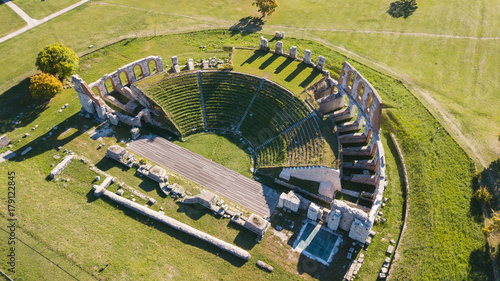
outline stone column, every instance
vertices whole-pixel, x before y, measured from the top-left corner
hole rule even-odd
[[[188,68],[188,70],[194,70],[194,61],[191,57],[190,60],[189,58],[187,62]]]
[[[151,75],[149,67],[149,64],[147,60],[144,60],[138,63],[141,69],[142,74],[142,78],[147,77]]]
[[[275,31],[275,38],[281,38],[281,33],[279,31]]]
[[[323,70],[326,59],[326,58],[322,56],[318,56],[318,62],[316,68],[321,71]]]
[[[180,67],[178,63],[178,59],[177,56],[172,56],[171,58],[172,64],[172,68],[176,74],[177,73],[180,72]]]
[[[285,38],[285,34],[284,30],[281,34],[281,37],[282,39]]]
[[[307,64],[311,64],[311,51],[307,49],[304,52],[303,62]]]
[[[171,57],[172,65],[173,66],[178,65],[178,60],[177,56],[173,56]]]
[[[262,36],[261,37],[260,46],[260,50],[267,51],[268,51],[268,40]]]
[[[87,112],[91,114],[95,113],[95,108],[94,108],[92,99],[86,94],[82,88],[82,83],[84,83],[82,79],[77,75],[73,75],[72,78],[72,83],[74,84],[74,88],[77,93],[78,96],[83,109]]]
[[[283,42],[281,41],[277,41],[275,48],[275,53],[278,54],[282,54],[283,52]]]
[[[296,46],[292,46],[290,49],[289,57],[295,59],[297,58],[297,48]]]

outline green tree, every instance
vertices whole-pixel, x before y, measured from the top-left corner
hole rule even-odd
[[[30,84],[29,89],[31,94],[34,99],[41,101],[50,99],[56,95],[57,93],[61,92],[63,86],[60,80],[54,76],[50,74],[45,73],[41,73],[30,78]]]
[[[251,4],[259,8],[258,11],[259,12],[262,14],[262,18],[266,16],[267,15],[271,15],[279,5],[278,4],[277,0],[254,0],[254,2],[255,3]]]
[[[58,75],[59,79],[63,79],[67,77],[73,73],[77,68],[79,59],[75,52],[71,49],[62,44],[56,43],[55,44],[46,46],[41,50],[36,59],[36,66],[40,71],[54,75]]]
[[[489,192],[487,188],[488,187],[480,187],[474,194],[474,198],[479,202],[483,204],[489,203],[492,198],[492,196]]]

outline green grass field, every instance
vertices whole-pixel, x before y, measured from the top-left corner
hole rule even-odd
[[[303,63],[298,63],[295,61],[276,54],[264,53],[259,51],[240,49],[235,49],[233,56],[233,60],[234,70],[255,75],[269,79],[273,81],[280,81],[279,84],[290,90],[302,99],[305,97],[299,95],[306,89],[304,88],[316,82],[323,77],[322,73],[314,68],[312,68]],[[284,45],[284,49],[292,47],[290,46]]]
[[[438,271],[458,279],[482,279],[488,276],[489,266],[485,253],[484,245],[485,241],[480,231],[481,224],[478,220],[477,208],[469,204],[472,192],[473,163],[447,133],[436,129],[439,125],[417,99],[399,82],[354,61],[350,62],[378,89],[386,106],[384,117],[384,131],[395,131],[402,147],[410,174],[410,185],[414,187],[410,203],[412,207],[407,235],[403,242],[400,260],[394,274],[403,278],[436,278]],[[83,77],[90,82],[104,72],[113,70],[127,62],[123,61],[129,52],[139,57],[147,55],[153,46],[165,41],[175,45],[194,34],[187,34],[131,40],[128,44],[123,41],[82,58]],[[79,103],[70,88],[60,96],[55,98],[48,107],[35,114],[26,116],[26,122],[21,123],[22,128],[9,134],[17,150],[31,141],[21,137],[26,132],[30,132],[34,138],[39,137],[56,124],[73,115],[79,108]],[[392,224],[378,226],[376,230],[381,233],[375,240],[370,249],[381,249],[387,246],[387,240],[398,236],[401,210],[401,185],[399,181],[390,179],[399,177],[397,172],[393,170],[388,173],[391,184],[388,195],[395,206],[388,205],[388,216]],[[135,186],[142,186],[151,193],[150,187],[144,186],[139,178],[133,175],[133,171],[123,172],[120,168],[101,161],[103,152],[92,152],[94,145],[87,137],[75,134],[65,140],[74,152],[85,155],[109,173],[114,174]],[[37,177],[25,177],[22,183],[34,187],[38,185],[48,189],[51,183],[34,179],[49,173],[50,169],[48,162],[54,149],[30,160],[21,162],[10,162],[1,169],[34,170]],[[290,42],[302,49],[308,48],[327,57],[327,67],[334,73],[340,66],[343,56],[317,43],[289,38]],[[383,260],[383,256],[375,253],[373,260],[367,260],[367,266],[363,274],[368,279],[375,279],[376,274],[375,270]],[[224,41],[222,32],[218,31],[196,33],[200,42],[208,39]],[[36,227],[40,218],[33,218],[29,207],[22,205],[28,209],[26,227]],[[55,116],[54,112],[68,100],[72,100],[69,109]],[[187,54],[203,57],[204,51],[195,51],[198,41]],[[2,127],[2,131],[11,131],[12,126],[8,118]],[[255,63],[253,73],[258,73],[261,63]],[[42,124],[34,131],[30,131],[31,127],[38,123]],[[461,171],[460,177],[452,176],[456,170]],[[86,195],[90,187],[84,191],[80,187],[74,186]],[[15,92],[20,92],[26,85],[21,84]],[[88,257],[74,262],[81,265]],[[28,204],[35,204],[36,198],[31,198]],[[69,122],[88,122],[75,120],[73,116]],[[391,155],[387,163],[395,163]],[[120,141],[118,136],[108,141]],[[269,68],[271,72],[281,64]],[[210,151],[202,147],[200,151],[205,150],[210,156]],[[67,253],[69,248],[63,248],[62,252]],[[225,56],[221,50],[217,56]],[[122,132],[127,132],[127,128],[121,128]],[[258,39],[258,34],[250,36]],[[60,121],[55,122],[50,118],[55,118]],[[93,64],[101,67],[92,68]]]
[[[23,27],[26,25],[26,22],[13,11],[12,9],[2,2],[0,5],[0,37],[2,37]]]
[[[35,19],[41,19],[49,15],[80,1],[78,0],[69,0],[47,1],[43,1],[21,0],[16,0],[15,3],[18,6],[26,13],[31,17]]]
[[[415,93],[477,162],[483,166],[500,157],[500,150],[495,139],[500,127],[498,109],[484,110],[498,98],[496,90],[499,86],[498,56],[499,46],[498,42],[500,21],[496,15],[500,7],[498,1],[488,0],[477,5],[464,0],[432,1],[420,1],[414,14],[406,19],[391,17],[387,12],[392,1],[369,1],[353,4],[323,0],[311,2],[302,0],[286,1],[261,25],[250,24],[245,17],[258,15],[248,2],[233,0],[202,3],[191,0],[179,2],[123,0],[105,1],[93,1],[1,45],[0,52],[5,55],[0,58],[0,63],[12,67],[0,70],[0,91],[4,91],[35,71],[33,63],[35,55],[44,45],[58,41],[63,42],[80,53],[87,50],[88,45],[101,46],[125,36],[152,35],[204,28],[225,27],[261,29],[269,34],[277,30],[285,30],[287,35],[318,40],[364,62],[373,67],[382,68],[413,86]],[[434,99],[428,102],[423,98],[428,94]],[[322,11],[326,15],[334,11],[336,16],[323,16]],[[78,25],[78,30],[71,28]]]
[[[179,59],[228,56],[221,50],[223,45],[258,46],[260,35],[218,30],[166,36],[155,35],[210,28],[260,29],[269,40],[275,30],[286,30],[285,51],[292,45],[298,45],[300,54],[305,48],[313,50],[313,60],[320,54],[327,57],[327,67],[335,78],[345,57],[375,86],[384,101],[384,131],[394,131],[405,155],[412,189],[410,219],[399,262],[394,268],[395,279],[430,280],[439,278],[485,280],[491,277],[484,238],[481,233],[481,213],[471,200],[474,164],[470,157],[483,166],[500,157],[500,147],[497,140],[500,124],[498,108],[499,54],[500,2],[489,0],[478,3],[461,0],[419,1],[416,12],[406,19],[392,18],[386,13],[392,1],[371,1],[351,3],[336,1],[282,1],[275,14],[265,19],[264,25],[251,25],[245,17],[258,15],[248,1],[233,0],[204,2],[186,1],[163,1],[113,0],[109,1],[92,1],[0,45],[0,64],[7,67],[0,68],[0,133],[6,132],[14,142],[14,149],[18,149],[47,133],[50,128],[76,113],[80,106],[71,90],[66,90],[46,107],[27,111],[27,77],[35,73],[35,56],[44,45],[58,41],[74,49],[80,54],[96,51],[82,58],[79,73],[89,83],[125,64],[148,55],[161,55],[168,64],[170,55],[179,55]],[[170,239],[171,233],[148,226],[145,231],[142,221],[122,215],[124,211],[100,200],[90,203],[82,199],[90,189],[88,178],[94,174],[77,175],[66,189],[44,180],[49,171],[55,151],[44,147],[38,138],[38,150],[26,161],[0,164],[1,174],[11,169],[19,170],[19,206],[23,230],[34,238],[50,251],[67,258],[69,263],[103,279],[119,276],[132,279],[154,277],[157,272],[171,272],[170,279],[207,279],[233,275],[235,279],[263,279],[274,275],[264,275],[252,265],[245,265],[237,269],[227,260],[205,252],[199,257],[199,268],[205,272],[192,277],[192,264],[167,247],[160,249],[173,257],[160,256],[156,248],[166,244],[198,256],[199,248],[183,240]],[[382,256],[374,252],[387,246],[380,238],[397,236],[398,209],[390,209],[396,225],[376,228],[382,233],[369,248],[370,257],[360,273],[362,280],[375,280]],[[276,258],[270,252],[276,245],[276,236],[255,247],[255,256],[273,263],[281,279],[297,278],[297,268],[287,261],[288,252],[279,252]],[[75,136],[66,141],[76,151],[90,155],[97,162],[101,157],[90,140]],[[130,172],[123,172],[117,167],[110,167],[110,173],[116,173],[136,186],[142,183]],[[22,19],[0,25],[8,32],[22,26]],[[93,267],[111,261],[119,261],[99,274]],[[400,79],[412,89],[413,95],[397,80],[372,70],[366,65]],[[102,49],[98,48],[128,37],[150,35],[150,38],[125,40]],[[10,121],[21,111],[27,112],[16,127]],[[56,110],[69,101],[71,106],[61,114]],[[27,278],[48,279],[42,271]],[[400,192],[400,186],[393,186],[388,196]],[[278,65],[273,64],[266,69],[273,75]],[[0,207],[5,216],[5,193]],[[139,250],[144,252],[142,259],[133,255]],[[262,71],[240,64],[247,71]],[[0,15],[4,14],[7,5],[0,5]],[[199,50],[200,45],[208,45],[208,51]],[[21,136],[27,132],[33,135],[26,139]],[[36,124],[40,125],[34,132],[29,129]],[[458,146],[455,140],[468,152],[469,156]],[[43,269],[52,267],[41,262]],[[123,237],[120,233],[136,234]],[[398,177],[393,171],[388,177]],[[158,237],[158,244],[150,245]],[[292,37],[311,40],[301,41]],[[52,230],[47,224],[56,225]]]
[[[184,142],[179,141],[175,143],[202,156],[250,178],[252,178],[252,173],[250,170],[253,166],[250,155],[244,150],[246,149],[245,145],[235,138],[229,135],[228,136],[213,134],[197,134],[192,136],[191,136]]]

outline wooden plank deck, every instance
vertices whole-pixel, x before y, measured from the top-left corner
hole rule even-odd
[[[127,149],[134,153],[150,160],[168,169],[185,177],[210,190],[220,195],[265,218],[269,218],[275,210],[278,202],[279,196],[276,191],[260,183],[246,177],[221,165],[177,145],[161,137],[156,136],[148,138],[143,137],[133,141],[128,145]]]

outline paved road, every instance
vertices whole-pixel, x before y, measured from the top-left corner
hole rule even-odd
[[[150,160],[203,186],[220,195],[265,218],[269,217],[275,211],[279,196],[276,191],[223,166],[186,149],[174,144],[163,138],[159,137],[153,137],[151,138],[141,138],[136,140],[129,144],[127,148],[134,153]]]
[[[20,16],[26,21],[28,25],[1,38],[0,39],[0,43],[1,43],[10,39],[35,27],[71,10],[91,0],[83,0],[76,3],[63,9],[48,16],[40,20],[37,20],[30,17],[21,9],[10,0],[0,0],[1,1],[6,4],[16,12]]]

